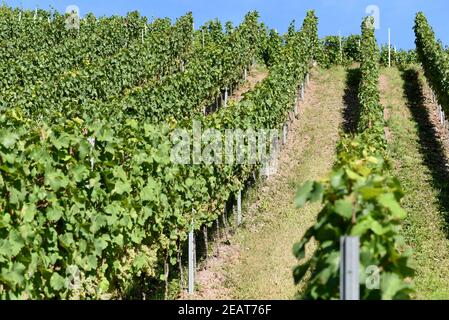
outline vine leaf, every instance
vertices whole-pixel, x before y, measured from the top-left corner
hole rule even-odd
[[[394,194],[390,193],[386,194],[384,194],[379,196],[379,203],[390,210],[394,219],[405,219],[407,215],[406,211],[402,208],[395,198]]]
[[[304,183],[298,190],[296,196],[296,204],[297,208],[302,208],[308,201],[313,202],[322,201],[324,193],[324,189],[323,185],[317,182],[307,181],[309,182]]]
[[[59,291],[65,287],[66,283],[65,279],[57,273],[53,273],[53,274],[50,279],[50,284],[53,289],[57,291]]]
[[[345,218],[349,219],[352,217],[353,213],[353,206],[352,202],[346,199],[341,199],[343,200],[337,200],[335,204],[335,212]]]

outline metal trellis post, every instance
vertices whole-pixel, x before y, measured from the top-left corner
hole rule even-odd
[[[341,237],[340,240],[340,300],[359,300],[360,298],[359,265],[360,267],[360,241],[359,237]]]

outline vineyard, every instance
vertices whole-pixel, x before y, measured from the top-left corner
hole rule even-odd
[[[134,11],[125,16],[99,17],[89,14],[78,20],[76,16],[41,10],[30,11],[0,6],[0,66],[3,75],[0,87],[0,300],[9,299],[270,299],[289,298],[334,300],[342,298],[342,237],[353,237],[359,240],[357,288],[361,299],[449,299],[449,279],[444,271],[449,265],[449,241],[446,222],[449,211],[449,125],[445,116],[449,111],[449,56],[422,12],[417,14],[415,24],[416,50],[394,50],[377,44],[372,16],[363,19],[360,35],[318,37],[319,20],[314,11],[308,11],[300,27],[293,21],[284,35],[264,25],[257,11],[247,13],[240,25],[213,20],[196,27],[192,12],[173,21],[167,18],[149,19]]]

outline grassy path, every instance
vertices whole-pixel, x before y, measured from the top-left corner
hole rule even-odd
[[[345,103],[346,71],[342,68],[336,68],[331,70],[314,72],[306,96],[305,102],[301,104],[299,119],[295,121],[291,129],[288,143],[281,155],[278,173],[267,180],[252,192],[244,209],[245,215],[244,228],[239,229],[235,235],[230,238],[226,246],[220,248],[222,258],[208,262],[209,266],[199,277],[199,286],[198,299],[292,299],[299,288],[293,285],[292,268],[296,262],[292,254],[292,247],[295,242],[301,239],[306,230],[313,224],[320,209],[319,205],[312,205],[300,210],[295,208],[294,199],[298,185],[308,180],[318,179],[328,174],[336,158],[335,148],[339,138],[339,128],[343,121],[343,112]]]
[[[234,91],[232,95],[229,97],[230,101],[239,102],[241,101],[246,93],[251,91],[261,82],[269,75],[269,70],[265,66],[261,65],[256,65],[256,67],[251,70],[248,74],[247,81]]]
[[[400,180],[406,194],[403,204],[408,213],[405,231],[406,239],[414,249],[414,256],[417,272],[415,279],[418,299],[449,299],[449,244],[446,219],[449,206],[448,189],[447,153],[441,143],[435,125],[435,119],[434,115],[422,86],[422,79],[413,69],[402,73],[396,69],[392,68],[382,70],[381,81],[382,104],[387,107],[388,123],[391,133],[390,144],[394,165],[394,173]]]

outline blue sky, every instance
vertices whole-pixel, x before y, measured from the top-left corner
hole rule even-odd
[[[380,28],[377,32],[379,42],[383,43],[387,42],[388,27],[392,30],[392,43],[399,48],[414,48],[413,20],[417,11],[424,11],[439,37],[445,45],[449,45],[449,25],[448,20],[449,4],[448,0],[312,0],[226,0],[222,1],[202,0],[133,0],[122,1],[102,0],[89,1],[85,0],[45,0],[41,1],[33,0],[5,0],[8,5],[26,8],[36,8],[47,9],[51,6],[62,12],[68,5],[77,5],[80,9],[82,15],[88,12],[92,12],[97,15],[103,15],[124,14],[129,11],[136,10],[149,17],[169,17],[174,19],[189,11],[194,13],[196,25],[202,25],[205,21],[215,18],[225,21],[230,20],[236,23],[241,21],[246,12],[256,9],[260,12],[262,20],[271,28],[275,28],[282,32],[286,30],[291,20],[295,19],[300,23],[304,17],[307,9],[315,9],[320,20],[319,29],[320,36],[336,34],[340,31],[344,35],[359,32],[362,17],[366,15],[366,8],[370,5],[376,5],[380,12]]]

